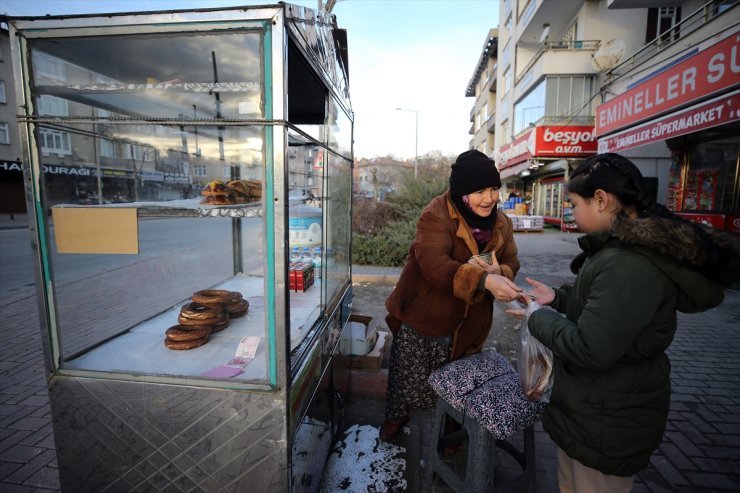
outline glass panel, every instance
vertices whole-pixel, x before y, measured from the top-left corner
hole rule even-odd
[[[326,262],[325,279],[327,304],[332,307],[343,287],[350,282],[350,266],[349,243],[351,223],[350,203],[351,197],[351,161],[329,154],[327,164],[329,168],[328,172],[327,195],[326,202],[329,209],[327,213]]]
[[[571,98],[571,77],[558,77],[559,83],[557,95],[557,110],[555,116],[570,116]]]
[[[290,291],[290,330],[291,351],[309,334],[311,328],[320,317],[323,307],[322,299],[323,221],[324,213],[322,204],[324,176],[325,150],[293,132],[289,132],[288,175],[288,185],[290,200],[288,221],[290,258],[288,280]]]
[[[257,118],[263,115],[264,78],[260,48],[262,31],[243,29],[220,33],[179,33],[87,38],[40,39],[30,41],[33,76],[33,95],[36,115],[90,118],[87,123],[44,124],[33,127],[39,147],[42,195],[53,214],[49,234],[52,271],[57,307],[58,335],[64,368],[173,376],[197,377],[232,360],[243,337],[259,341],[255,356],[233,380],[266,383],[268,366],[265,302],[265,221],[263,217],[264,127],[253,125],[218,126],[192,120]],[[88,245],[110,242],[103,231],[75,248],[59,247],[75,226],[101,223],[102,213],[136,208],[134,227],[125,232],[138,253],[89,253]],[[187,351],[172,349],[181,342],[176,334],[165,338],[169,328],[195,320],[211,335],[185,345],[203,345]],[[196,292],[210,289],[238,292],[215,300],[220,317],[188,305]],[[171,122],[129,124],[122,118],[171,118]]]
[[[43,126],[38,129],[39,135],[48,135],[44,142],[66,142],[73,151],[71,155],[48,153],[41,151],[44,193],[54,214],[71,209],[93,212],[131,206],[147,212],[137,220],[138,254],[59,253],[56,240],[64,239],[68,230],[49,228],[55,292],[58,302],[59,337],[65,368],[195,377],[232,359],[242,337],[255,336],[261,341],[255,358],[236,379],[247,381],[265,381],[266,374],[264,291],[265,226],[262,216],[261,188],[243,204],[228,206],[245,217],[197,217],[196,209],[219,211],[217,207],[202,204],[201,188],[207,181],[224,175],[220,155],[229,156],[231,176],[263,176],[262,149],[253,149],[260,141],[259,127],[228,127],[222,132],[223,146],[217,145],[217,127],[193,127],[189,129],[160,125],[118,125],[116,132],[99,124],[65,125],[65,131]],[[250,304],[247,316],[232,318],[224,331],[211,334],[207,344],[195,351],[177,351],[164,347],[165,330],[177,324],[182,307],[191,301],[193,293],[207,289],[220,289],[239,292]],[[201,155],[182,151],[195,134],[199,136]],[[113,156],[105,158],[99,150],[106,141]],[[198,177],[192,172],[198,165],[203,172]],[[242,156],[243,162],[232,161],[233,156]],[[238,312],[236,304],[225,308]],[[199,164],[187,168],[188,160]],[[127,153],[118,154],[123,146]]]
[[[516,104],[514,109],[515,113],[515,127],[514,131],[515,135],[528,128],[529,125],[534,123],[541,119],[545,114],[545,79]]]
[[[337,103],[332,100],[329,106],[330,110],[329,129],[329,147],[342,155],[348,157],[352,155],[352,122]]]
[[[585,81],[584,77],[578,76],[572,77],[571,105],[566,114],[570,116],[583,114],[587,114],[581,110],[583,106],[590,96],[585,87],[584,88]]]
[[[546,109],[545,114],[549,116],[553,116],[557,114],[557,110],[559,78],[555,77],[547,77],[546,82]]]
[[[698,143],[692,149],[686,183],[683,195],[683,210],[692,211],[719,211],[737,213],[733,208],[733,199],[738,193],[736,188],[737,180],[736,176],[738,157],[740,153],[740,137],[731,137]]]
[[[95,116],[92,107],[107,111],[114,116],[181,118],[258,118],[263,116],[263,70],[260,52],[262,30],[245,30],[220,33],[141,34],[137,35],[96,37],[93,43],[87,38],[39,39],[31,41],[33,79],[36,96],[50,96],[69,101],[66,115],[80,117]],[[59,115],[60,107],[39,101],[37,114]]]

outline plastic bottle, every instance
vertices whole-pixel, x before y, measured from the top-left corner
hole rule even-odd
[[[313,256],[312,261],[314,266],[316,278],[320,278],[321,276],[322,256],[321,247],[315,247],[313,250]]]

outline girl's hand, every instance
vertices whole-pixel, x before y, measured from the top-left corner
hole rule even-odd
[[[491,263],[489,264],[479,256],[474,256],[469,259],[468,263],[479,266],[489,274],[501,275],[501,271],[500,266],[497,259],[496,260],[495,254],[491,254]]]
[[[529,306],[531,304],[532,300],[528,293],[524,292],[519,297],[508,304],[509,308],[504,312],[509,315],[521,320],[525,317],[527,310],[526,306]],[[525,307],[522,306],[522,302],[525,306]]]
[[[528,293],[539,305],[543,306],[551,304],[555,298],[555,293],[554,289],[538,281],[529,278],[525,278],[526,282],[529,283],[532,288]]]

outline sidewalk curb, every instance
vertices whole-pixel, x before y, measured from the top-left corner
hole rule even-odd
[[[369,283],[388,284],[392,285],[397,284],[399,278],[399,274],[352,274],[352,283]]]

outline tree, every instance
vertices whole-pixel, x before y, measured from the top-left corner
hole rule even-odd
[[[413,166],[400,172],[396,191],[388,196],[387,204],[355,197],[353,220],[353,262],[361,264],[388,266],[401,266],[405,260],[414,237],[416,224],[422,211],[431,200],[449,187],[449,165],[455,158],[439,156],[431,157],[427,156],[420,159],[418,170],[418,179],[414,178]]]

